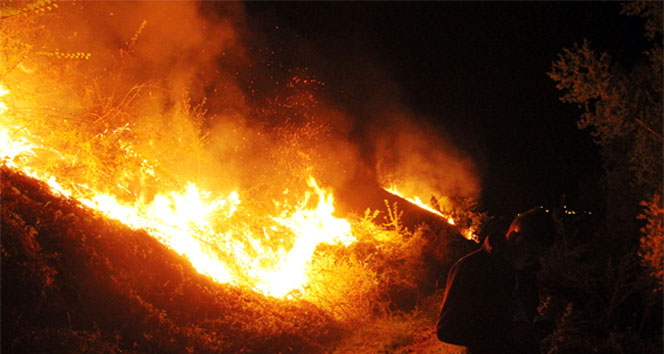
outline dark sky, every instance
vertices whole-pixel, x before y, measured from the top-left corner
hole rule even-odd
[[[405,106],[447,133],[452,141],[470,154],[480,167],[482,178],[482,208],[493,215],[510,214],[538,205],[556,206],[566,193],[570,202],[584,209],[579,182],[584,179],[587,186],[595,183],[601,170],[601,162],[589,134],[576,128],[579,111],[575,106],[561,103],[554,82],[546,75],[561,49],[587,38],[592,47],[607,52],[626,65],[630,65],[647,46],[640,19],[619,14],[621,4],[612,2],[335,2],[247,2],[248,22],[269,39],[271,45],[293,53],[290,65],[320,68],[322,79],[330,84],[331,90],[353,86],[352,81],[363,82],[370,88],[372,79],[384,76],[392,80]],[[366,87],[357,83],[358,91]]]

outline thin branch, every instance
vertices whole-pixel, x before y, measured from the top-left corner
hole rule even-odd
[[[655,131],[651,128],[647,126],[644,122],[637,118],[635,118],[636,122],[640,124],[640,125],[660,139],[664,138],[663,137],[662,134],[659,133]]]

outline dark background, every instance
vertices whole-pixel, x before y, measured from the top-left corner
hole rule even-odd
[[[546,73],[564,47],[569,48],[587,38],[592,48],[607,52],[624,66],[631,66],[647,46],[641,18],[620,15],[620,4],[615,2],[323,2],[248,2],[246,6],[249,25],[267,38],[269,46],[287,54],[281,59],[286,67],[306,67],[318,74],[332,92],[338,92],[341,103],[361,118],[368,93],[379,96],[381,90],[396,92],[402,103],[418,116],[431,122],[478,163],[482,186],[480,208],[492,215],[509,215],[539,205],[557,207],[564,195],[569,206],[583,210],[592,209],[589,196],[597,187],[601,173],[601,159],[588,131],[579,131],[575,125],[581,111],[576,107],[559,101],[560,93]]]

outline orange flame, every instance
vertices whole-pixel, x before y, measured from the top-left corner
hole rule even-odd
[[[394,183],[389,187],[384,187],[383,189],[388,192],[399,197],[408,201],[418,206],[423,209],[435,214],[446,220],[448,224],[456,226],[455,220],[452,216],[446,215],[441,212],[433,207],[423,202],[419,196],[407,196],[399,192],[398,188]],[[472,226],[462,232],[462,235],[466,238],[470,240],[476,240],[477,236],[475,235]]]
[[[313,176],[309,177],[306,191],[301,201],[294,207],[283,206],[281,214],[269,217],[273,224],[263,226],[263,235],[258,236],[248,227],[240,223],[233,225],[234,217],[239,212],[250,217],[251,211],[242,209],[240,194],[235,190],[224,196],[213,197],[211,192],[201,190],[193,183],[189,183],[180,191],[164,191],[155,195],[150,201],[139,200],[134,202],[120,201],[117,196],[95,190],[83,182],[67,180],[65,184],[45,169],[37,151],[52,149],[40,144],[27,128],[12,125],[10,113],[4,101],[0,101],[0,141],[3,147],[0,157],[7,166],[21,170],[28,175],[46,182],[54,192],[77,199],[86,206],[136,229],[144,229],[158,240],[189,260],[197,271],[210,277],[218,282],[250,287],[267,295],[284,297],[296,289],[302,291],[308,280],[306,268],[318,244],[323,242],[347,245],[355,241],[348,221],[334,216],[333,194],[318,186]],[[218,229],[218,224],[231,224],[224,233]],[[293,242],[272,242],[268,241],[291,237]],[[10,92],[0,84],[0,98]],[[292,243],[292,247],[284,247],[287,243]]]
[[[419,196],[406,196],[400,193],[396,185],[392,185],[392,186],[388,188],[384,188],[384,190],[390,193],[408,201],[418,206],[447,220],[448,224],[455,225],[454,219],[450,216],[444,215],[444,214],[423,202]]]

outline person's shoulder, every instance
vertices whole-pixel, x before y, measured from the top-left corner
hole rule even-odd
[[[487,258],[488,254],[484,249],[480,248],[470,253],[469,253],[461,258],[457,261],[457,264],[474,264],[472,263],[482,262]]]
[[[472,271],[480,266],[486,262],[486,256],[488,255],[484,250],[480,248],[464,256],[457,261],[451,268],[455,273],[462,272],[466,273]]]

